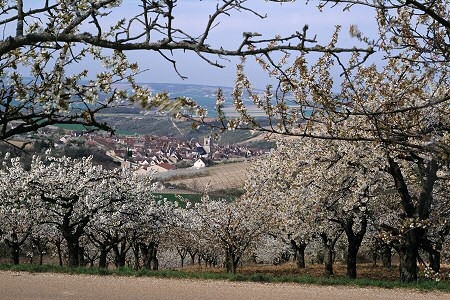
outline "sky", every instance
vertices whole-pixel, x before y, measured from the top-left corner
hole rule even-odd
[[[262,33],[263,37],[271,38],[277,34],[289,35],[296,31],[302,31],[303,25],[308,25],[311,36],[317,35],[317,39],[325,44],[329,41],[336,25],[342,25],[341,46],[351,46],[358,42],[348,34],[350,25],[357,24],[360,29],[366,32],[374,32],[375,22],[372,12],[361,8],[355,8],[349,11],[343,11],[343,6],[324,9],[322,13],[317,9],[315,0],[306,5],[304,1],[287,2],[282,4],[263,0],[249,0],[248,2],[256,10],[267,17],[262,19],[248,12],[234,12],[229,16],[221,16],[219,25],[213,29],[206,43],[220,47],[236,49],[242,40],[242,33],[245,31]],[[138,62],[142,69],[149,69],[137,78],[139,82],[183,83],[219,86],[233,86],[236,72],[236,65],[240,60],[236,58],[230,61],[217,59],[227,67],[221,69],[210,65],[192,53],[184,53],[180,51],[174,53],[171,58],[176,59],[179,72],[188,78],[183,80],[176,73],[171,64],[155,53],[141,52],[134,52],[129,54],[130,60]],[[179,0],[174,11],[175,18],[173,21],[175,25],[182,28],[193,35],[200,34],[208,20],[208,16],[214,12],[217,4],[223,2],[216,0]],[[271,80],[262,72],[260,67],[248,60],[247,71],[255,87],[264,88]],[[140,0],[124,0],[120,9],[120,17],[131,17]]]
[[[304,1],[298,0],[293,2],[279,3],[263,0],[248,0],[246,5],[251,5],[252,9],[267,17],[262,19],[249,12],[243,11],[234,11],[228,16],[222,15],[219,20],[219,24],[211,31],[206,43],[216,47],[235,50],[242,41],[242,32],[257,32],[262,34],[262,38],[272,38],[276,35],[288,36],[308,25],[310,37],[317,36],[317,40],[324,45],[328,43],[336,25],[342,25],[340,40],[340,46],[351,47],[358,42],[348,34],[350,25],[357,24],[359,29],[370,34],[376,31],[374,13],[366,8],[355,7],[348,11],[343,11],[343,5],[332,8],[328,7],[321,12],[316,6],[319,1],[311,0],[307,6]],[[196,84],[226,87],[233,86],[236,75],[236,65],[239,61],[238,57],[226,61],[217,57],[209,57],[226,66],[221,68],[212,66],[200,58],[194,53],[186,53],[179,51],[172,53],[164,53],[177,61],[178,71],[188,78],[183,80],[175,71],[172,65],[155,52],[143,51],[128,52],[129,60],[138,63],[141,70],[148,70],[137,76],[137,81],[143,83],[157,82],[162,83],[177,83]],[[178,0],[177,5],[174,9],[174,24],[193,36],[200,35],[207,23],[209,15],[215,12],[216,6],[222,4],[223,0]],[[132,18],[136,12],[141,0],[123,0],[120,8],[115,8],[102,25],[107,26],[122,18]],[[255,88],[262,88],[273,82],[252,59],[248,59],[246,65],[246,71]],[[91,77],[102,70],[102,66],[88,63]],[[79,71],[87,65],[71,65],[72,71]],[[24,3],[33,6],[32,1]]]

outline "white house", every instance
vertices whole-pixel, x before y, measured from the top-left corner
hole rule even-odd
[[[198,169],[200,168],[204,168],[209,165],[205,159],[201,158],[200,158],[196,161],[195,161],[193,166]]]

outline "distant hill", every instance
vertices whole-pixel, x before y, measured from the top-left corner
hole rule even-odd
[[[192,127],[192,123],[188,121],[182,121],[174,119],[169,116],[164,116],[136,114],[111,114],[105,115],[100,115],[99,120],[106,122],[112,126],[120,134],[149,134],[159,136],[167,136],[182,140],[198,139],[205,136],[214,134],[208,127],[201,127],[195,131]],[[267,149],[274,147],[273,143],[269,143],[259,136],[262,134],[255,133],[248,131],[227,131],[219,135],[218,143],[223,145],[244,144],[255,144],[251,147]]]
[[[208,114],[212,117],[218,116],[216,115],[215,110],[218,88],[222,89],[223,94],[225,98],[225,106],[231,108],[233,107],[233,100],[232,96],[233,88],[229,87],[223,87],[202,85],[186,84],[164,83],[140,83],[140,85],[149,89],[155,94],[165,92],[169,93],[171,98],[182,97],[188,97],[193,99],[200,105],[208,109]],[[132,87],[127,83],[119,83],[114,86],[119,89],[129,89]],[[122,109],[122,112],[135,113],[139,111],[139,106],[132,109],[128,108]]]
[[[99,116],[99,120],[106,122],[116,129],[118,133],[129,134],[149,134],[161,136],[168,136],[180,139],[188,139],[201,137],[212,133],[211,129],[207,127],[202,127],[197,130],[193,130],[191,122],[173,119],[169,114],[165,115],[144,111],[138,106],[129,106],[107,109]],[[200,85],[184,84],[162,83],[140,83],[156,93],[163,92],[168,92],[173,97],[178,97],[183,96],[192,98],[208,110],[210,116],[215,117],[215,104],[217,91],[219,87]],[[224,144],[233,144],[242,143],[248,140],[255,140],[255,134],[248,131],[227,132],[221,135],[219,143]],[[232,97],[232,93],[233,89],[229,87],[221,87],[224,95],[228,101],[228,110],[231,111],[233,106]],[[263,148],[269,148],[274,145],[258,138],[257,146]]]

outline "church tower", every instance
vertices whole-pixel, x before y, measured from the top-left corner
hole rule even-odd
[[[211,136],[207,136],[209,137],[204,137],[203,146],[204,149],[206,153],[208,153],[209,156],[211,156],[212,148],[212,140]]]

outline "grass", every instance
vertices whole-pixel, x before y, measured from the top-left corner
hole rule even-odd
[[[279,271],[283,267],[270,266],[266,269],[242,268],[238,274],[228,274],[221,269],[212,269],[190,268],[179,270],[164,270],[154,271],[142,269],[137,271],[130,268],[104,269],[94,267],[90,268],[84,267],[73,268],[50,265],[36,265],[24,264],[18,265],[4,264],[0,264],[0,270],[5,270],[36,273],[50,272],[54,273],[77,274],[106,276],[150,277],[184,279],[209,280],[223,280],[241,282],[285,283],[309,284],[331,286],[368,287],[374,287],[388,289],[398,288],[415,290],[427,292],[432,291],[437,291],[450,293],[450,285],[448,281],[435,281],[422,279],[415,283],[408,284],[399,282],[398,280],[368,278],[350,279],[344,276],[325,276],[314,274],[314,275],[306,273],[302,274]],[[315,268],[312,272],[316,272]]]

